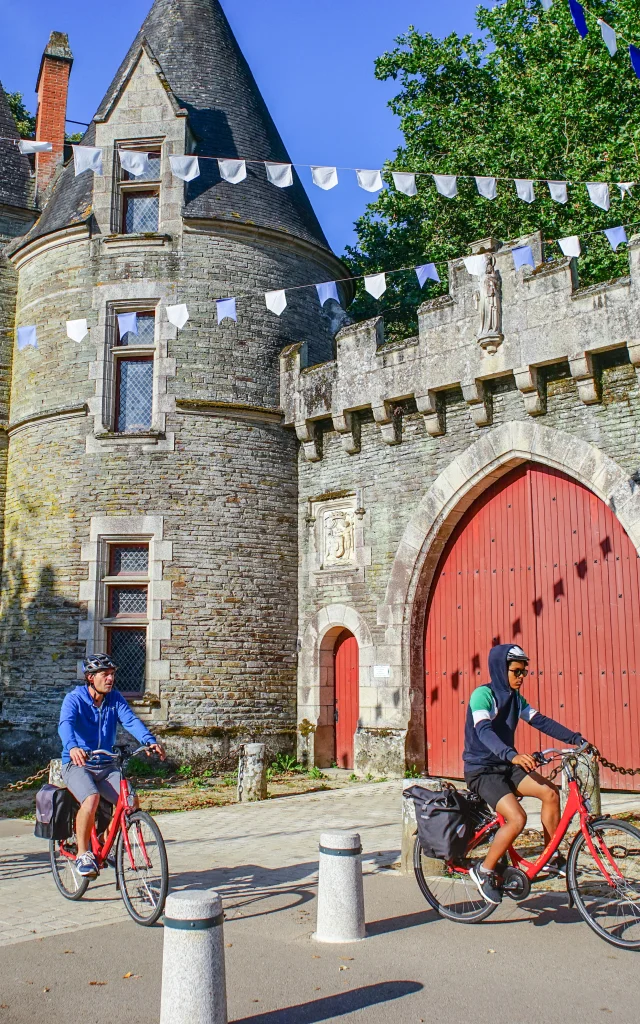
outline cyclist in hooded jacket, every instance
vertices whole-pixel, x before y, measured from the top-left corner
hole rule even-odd
[[[530,706],[520,691],[528,672],[528,657],[522,648],[516,645],[503,644],[493,647],[488,657],[491,684],[478,687],[472,692],[467,709],[463,758],[465,781],[469,790],[477,794],[505,818],[505,823],[498,831],[483,862],[479,862],[470,869],[471,877],[486,900],[497,905],[503,898],[496,869],[499,861],[524,828],[527,818],[517,796],[537,797],[542,803],[541,815],[545,844],[549,842],[560,821],[560,801],[558,788],[537,772],[534,758],[528,754],[518,754],[514,744],[515,731],[519,721],[524,720],[534,728],[565,744],[579,744],[585,741],[580,733],[572,731]],[[560,874],[565,874],[565,859],[557,852],[547,866],[547,870]]]

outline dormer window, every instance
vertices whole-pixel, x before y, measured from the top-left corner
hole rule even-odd
[[[148,146],[138,143],[134,144],[122,143],[118,147],[117,173],[118,177],[116,222],[115,230],[123,234],[136,234],[155,233],[159,230],[160,200],[161,152],[159,147]],[[122,166],[120,152],[135,154],[144,154],[147,158],[147,166],[143,173],[136,175]]]

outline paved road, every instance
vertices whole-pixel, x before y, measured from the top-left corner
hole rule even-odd
[[[399,783],[394,782],[239,806],[161,816],[162,830],[167,835],[173,886],[216,887],[225,894],[225,932],[230,1020],[242,1024],[310,1024],[332,1020],[360,1024],[458,1024],[462,1019],[485,1024],[592,1024],[599,1021],[637,1024],[640,1001],[640,955],[620,952],[598,939],[567,906],[566,895],[544,892],[519,906],[508,900],[489,922],[473,927],[444,922],[425,907],[414,881],[384,867],[396,858],[399,841]],[[0,1024],[36,1024],[69,1018],[87,1024],[158,1024],[163,928],[140,929],[126,918],[111,881],[90,887],[88,897],[76,906],[60,899],[47,870],[45,844],[23,833],[0,839],[0,937]],[[364,942],[343,947],[314,944],[317,840],[322,827],[358,827],[365,851],[365,898],[369,936]]]

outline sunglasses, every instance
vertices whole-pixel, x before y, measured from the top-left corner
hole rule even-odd
[[[528,676],[528,670],[524,669],[511,669],[510,667],[509,671],[517,678],[524,678]]]

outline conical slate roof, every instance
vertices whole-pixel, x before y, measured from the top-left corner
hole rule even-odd
[[[156,0],[108,90],[94,119],[104,120],[145,45],[166,80],[176,107],[186,110],[198,155],[289,162],[288,154],[218,0]],[[242,222],[286,232],[327,249],[328,245],[305,191],[294,171],[294,185],[281,189],[267,182],[264,166],[248,164],[246,180],[236,186],[220,180],[216,160],[200,160],[201,176],[186,187],[184,217]],[[31,237],[86,219],[92,175],[84,174],[75,180],[71,166],[60,177],[44,214]],[[86,143],[93,134],[93,124],[87,134]]]
[[[0,82],[0,204],[26,209],[33,209],[33,191],[29,160],[19,152],[17,142],[20,137],[4,91]]]

